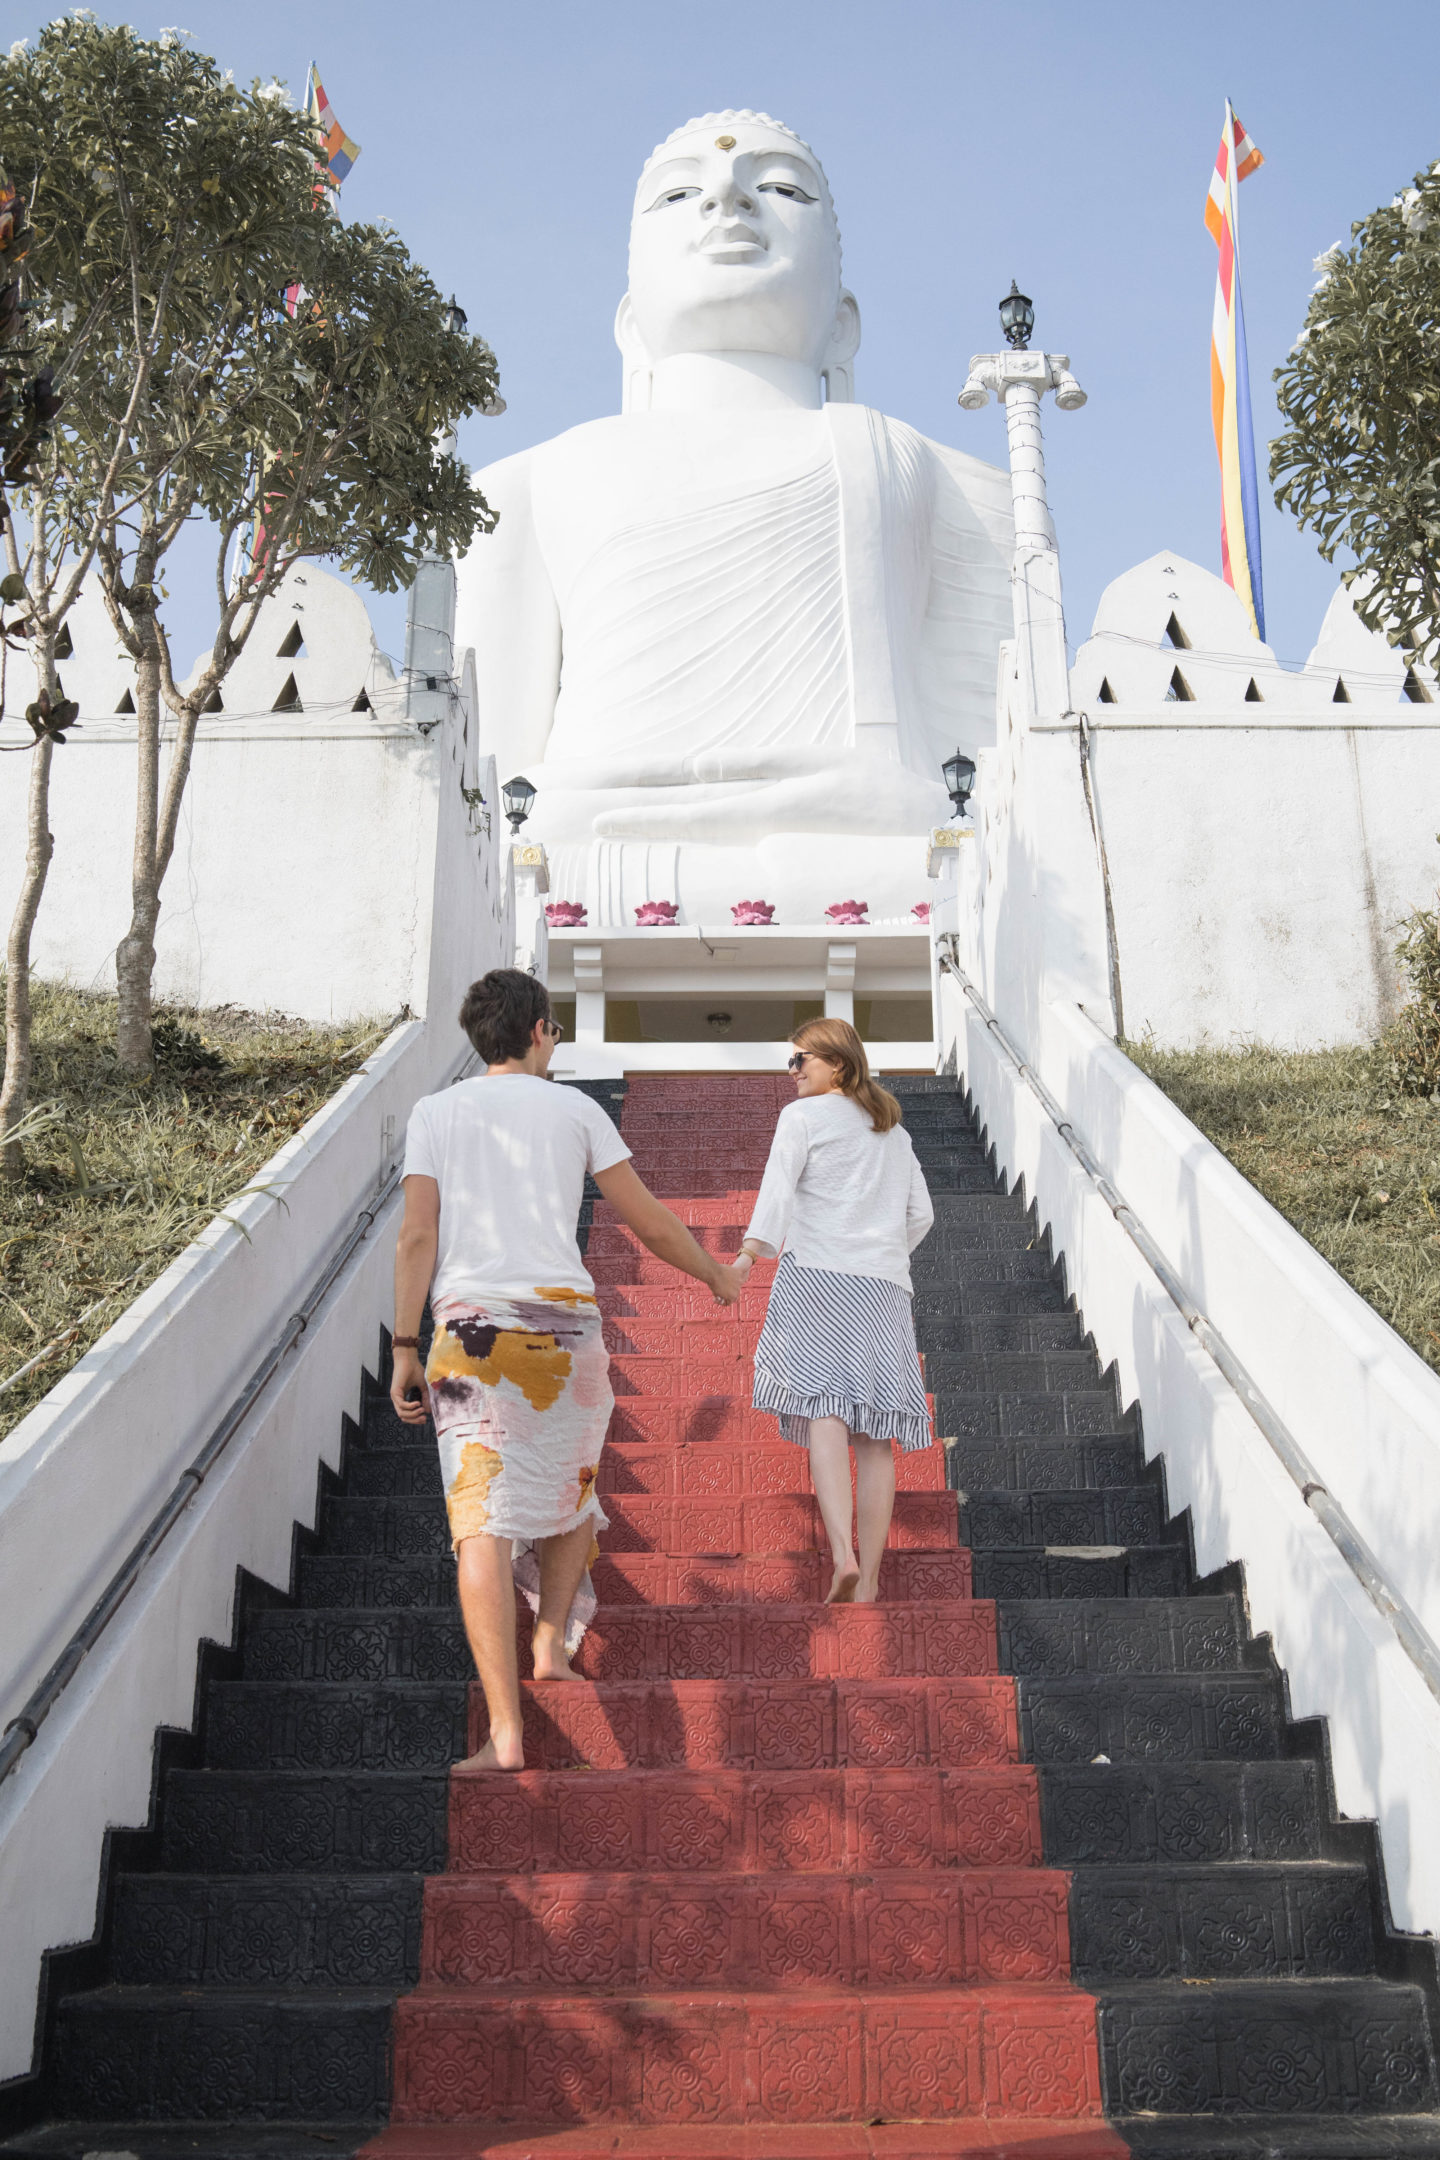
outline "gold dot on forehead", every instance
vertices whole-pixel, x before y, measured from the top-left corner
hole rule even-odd
[[[731,135],[723,135],[717,138],[715,146],[721,150],[728,151],[734,148],[736,143],[736,138]]]

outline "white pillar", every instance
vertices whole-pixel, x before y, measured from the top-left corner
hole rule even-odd
[[[854,989],[857,949],[853,942],[832,943],[828,946],[825,985],[824,1014],[825,1018],[838,1018],[854,1025]]]
[[[602,946],[597,945],[578,945],[573,948],[574,975],[576,995],[576,1043],[602,1045],[605,1038],[605,1002]]]
[[[543,846],[537,843],[514,842],[511,850],[514,878],[515,910],[515,967],[529,972],[543,981],[547,980],[548,958],[548,926],[544,912],[543,897],[549,890],[548,861]]]

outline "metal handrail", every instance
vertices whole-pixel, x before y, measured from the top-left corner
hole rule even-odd
[[[76,1672],[117,1615],[144,1568],[194,1498],[290,1350],[299,1342],[319,1307],[399,1187],[402,1166],[394,1164],[378,1190],[329,1259],[301,1307],[287,1321],[281,1333],[174,1488],[97,1601],[15,1718],[8,1723],[0,1740],[0,1783],[17,1767]]]
[[[1328,1490],[1301,1445],[1209,1318],[1197,1307],[1155,1241],[1107,1177],[1044,1084],[1016,1050],[952,951],[941,949],[940,964],[955,979],[1009,1063],[1039,1101],[1051,1123],[1186,1321],[1189,1329],[1238,1398],[1374,1606],[1391,1629],[1432,1694],[1440,1701],[1440,1650],[1404,1596],[1388,1582],[1381,1563],[1341,1505]]]

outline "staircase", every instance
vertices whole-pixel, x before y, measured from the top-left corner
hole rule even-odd
[[[1332,1819],[1320,1729],[1286,1722],[1282,1675],[1246,1631],[1237,1584],[1193,1582],[1187,1544],[1020,1201],[998,1189],[953,1082],[896,1083],[937,1203],[937,1227],[916,1260],[916,1314],[944,1449],[905,1457],[880,1607],[820,1605],[825,1574],[804,1457],[746,1406],[764,1283],[731,1312],[645,1254],[597,1202],[588,1247],[613,1349],[617,1407],[600,1479],[610,1520],[578,1685],[527,1688],[527,1772],[446,1774],[485,1729],[458,1620],[433,1441],[396,1421],[378,1383],[298,1554],[292,1599],[248,1593],[234,1652],[209,1653],[197,1742],[164,1745],[155,1829],[114,1839],[100,1948],[53,1962],[40,2124],[10,2138],[4,2153],[287,2160],[368,2149],[376,2160],[815,2155],[1210,2156],[1440,2156],[1431,1959],[1387,1934],[1372,1833]],[[735,1248],[786,1082],[680,1078],[588,1086],[622,1122],[642,1175],[720,1251]]]

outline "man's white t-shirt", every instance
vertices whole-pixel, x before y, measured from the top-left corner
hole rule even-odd
[[[597,1174],[627,1159],[631,1152],[604,1111],[578,1089],[525,1074],[500,1074],[467,1080],[416,1102],[407,1129],[404,1174],[435,1178],[440,1190],[439,1243],[431,1294],[435,1298],[531,1298],[541,1289],[566,1288],[593,1295],[594,1286],[580,1255],[575,1231],[587,1172]]]

